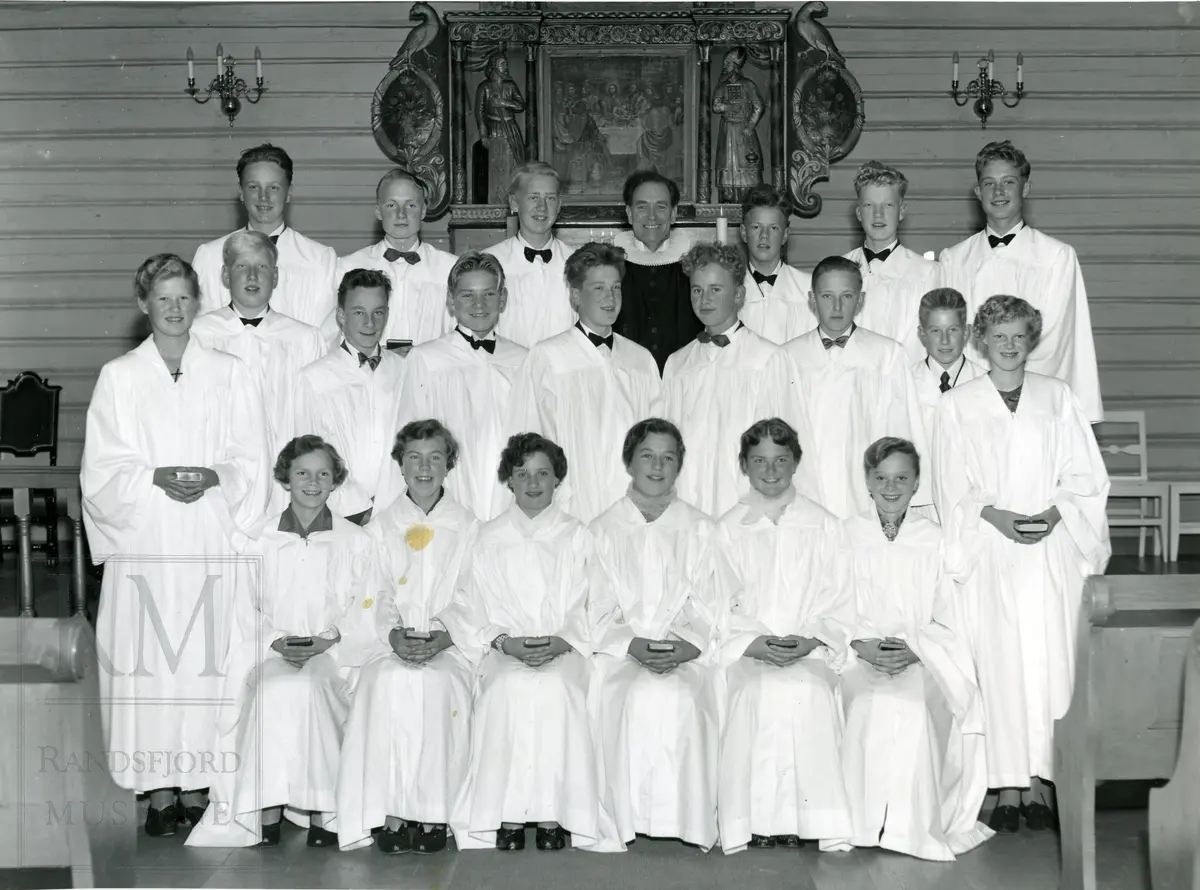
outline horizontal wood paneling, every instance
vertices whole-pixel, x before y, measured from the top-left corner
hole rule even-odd
[[[380,237],[371,209],[375,181],[389,166],[370,134],[370,97],[407,30],[408,3],[318,3],[264,4],[6,4],[0,29],[0,274],[0,380],[35,367],[63,386],[62,460],[78,457],[86,408],[98,367],[135,343],[143,324],[131,298],[131,273],[148,254],[169,249],[190,258],[197,245],[241,224],[233,167],[239,150],[266,140],[283,144],[298,164],[289,221],[344,253]],[[833,3],[826,22],[865,92],[868,122],[857,148],[817,189],[826,203],[818,219],[793,221],[788,257],[805,267],[856,244],[852,181],[857,164],[873,157],[902,167],[911,181],[903,239],[916,250],[939,250],[977,229],[981,219],[972,195],[974,154],[986,140],[1011,137],[1030,155],[1034,168],[1029,220],[1075,247],[1084,265],[1106,402],[1112,408],[1144,408],[1149,413],[1151,464],[1154,475],[1200,478],[1200,34],[1196,3],[855,3]],[[216,42],[239,60],[238,74],[250,80],[254,45],[263,48],[269,91],[258,106],[246,105],[232,129],[212,103],[200,108],[184,94],[186,48],[194,48],[200,85],[212,78]],[[949,101],[950,53],[960,52],[963,83],[975,76],[974,60],[994,48],[997,76],[1011,86],[1017,51],[1024,54],[1027,94],[1017,109],[998,108],[985,132],[970,111]],[[445,224],[430,225],[428,239],[446,247]]]

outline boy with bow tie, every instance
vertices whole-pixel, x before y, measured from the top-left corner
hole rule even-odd
[[[808,306],[807,295],[811,288],[811,274],[783,263],[781,256],[783,248],[787,241],[791,209],[789,199],[773,186],[763,183],[750,189],[742,203],[741,235],[749,257],[749,263],[744,281],[745,300],[739,313],[740,320],[754,332],[776,344],[782,344],[811,328],[815,318]]]
[[[454,255],[421,241],[421,226],[426,210],[426,191],[424,185],[415,175],[397,167],[384,175],[377,185],[375,215],[383,226],[384,239],[338,260],[339,277],[354,269],[376,269],[388,276],[392,291],[391,310],[383,340],[409,341],[414,345],[433,340],[452,329],[453,321],[445,308],[445,281],[455,261]],[[399,350],[402,356],[407,354],[407,345]]]
[[[447,490],[457,502],[485,521],[494,518],[511,504],[511,493],[497,481],[495,467],[507,438],[512,380],[528,350],[497,334],[498,321],[508,309],[506,277],[500,262],[491,254],[470,249],[457,260],[448,276],[446,306],[458,323],[453,331],[414,348],[405,361],[406,370],[400,398],[401,417],[434,418],[462,436],[457,471],[447,480]]]
[[[526,348],[570,328],[576,318],[570,304],[568,286],[565,279],[565,263],[572,249],[554,236],[553,231],[560,207],[560,177],[555,168],[539,160],[521,165],[513,174],[510,186],[509,208],[518,218],[518,233],[487,250],[502,264],[508,286],[508,304],[498,324],[499,334]]]
[[[391,351],[380,348],[380,341],[388,323],[391,284],[385,273],[372,269],[355,269],[346,273],[338,290],[337,324],[342,332],[341,341],[322,358],[301,370],[297,383],[295,431],[320,436],[345,456],[349,476],[330,496],[330,509],[361,525],[369,521],[373,508],[383,509],[401,492],[392,485],[389,454],[395,432],[401,425],[398,409],[405,362]]]
[[[859,266],[847,257],[834,256],[823,259],[814,270],[810,305],[820,321],[818,327],[782,347],[794,363],[797,374],[794,395],[818,436],[805,443],[807,457],[802,468],[805,493],[841,519],[865,511],[872,502],[862,481],[860,457],[870,443],[887,435],[913,440],[920,453],[926,453],[924,427],[914,381],[905,352],[898,342],[854,324],[863,302],[862,277]],[[918,495],[913,505],[929,504],[929,496]]]
[[[985,370],[967,358],[964,349],[969,332],[965,299],[959,292],[951,288],[935,288],[924,295],[920,300],[918,335],[928,355],[913,365],[912,369],[921,406],[928,441],[932,442],[934,413],[940,396],[951,389],[984,374]]]
[[[986,229],[941,252],[941,284],[958,289],[965,297],[970,318],[991,295],[1005,294],[1023,298],[1044,313],[1042,340],[1029,360],[1029,371],[1066,381],[1080,401],[1090,422],[1096,423],[1104,419],[1096,357],[1086,291],[1075,249],[1024,223],[1022,206],[1030,191],[1031,166],[1024,153],[1007,141],[988,143],[977,155],[975,165],[977,181],[974,191],[987,219]],[[985,363],[985,356],[977,351],[978,358]]]
[[[877,161],[869,161],[860,167],[854,182],[857,199],[855,214],[864,231],[864,245],[844,255],[859,265],[866,297],[860,319],[864,327],[900,343],[905,349],[911,363],[925,357],[917,332],[917,308],[922,295],[938,285],[938,265],[898,242],[898,226],[905,217],[908,181],[902,172]]]
[[[657,366],[650,351],[612,330],[622,307],[622,279],[625,273],[624,250],[601,243],[589,243],[574,252],[566,262],[565,273],[570,289],[570,303],[579,318],[573,327],[532,347],[513,384],[512,430],[533,430],[560,443],[569,454],[573,473],[564,483],[558,500],[563,509],[586,523],[594,519],[625,494],[621,448],[627,429],[650,414],[650,405],[658,395],[660,383]]]
[[[742,431],[763,417],[783,416],[799,427],[804,442],[809,428],[797,410],[790,383],[792,369],[782,349],[744,325],[737,317],[745,299],[746,262],[740,247],[712,243],[694,245],[682,259],[683,268],[690,280],[692,308],[703,328],[694,341],[669,356],[664,373],[659,415],[676,423],[689,447],[689,459],[678,476],[678,495],[713,517],[731,508],[748,485],[737,464],[737,444]]]
[[[293,162],[284,150],[268,143],[249,149],[242,153],[237,165],[240,201],[247,213],[246,231],[259,232],[270,238],[278,252],[274,309],[311,326],[320,327],[326,336],[332,338],[336,333],[332,319],[338,280],[336,252],[332,248],[305,237],[285,223],[284,215],[292,194]],[[192,264],[199,278],[201,294],[200,312],[206,314],[230,303],[229,285],[222,277],[224,243],[230,234],[201,245],[197,250]]]

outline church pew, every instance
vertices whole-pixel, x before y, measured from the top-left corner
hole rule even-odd
[[[1089,577],[1084,590],[1078,627],[1074,691],[1068,711],[1055,725],[1055,778],[1062,850],[1060,890],[1095,890],[1095,790],[1097,781],[1166,779],[1174,772],[1180,744],[1184,666],[1194,623],[1200,618],[1200,576],[1172,575]]]
[[[101,721],[98,661],[92,628],[81,615],[70,619],[0,618],[0,734],[6,755],[0,758],[0,854],[0,886],[20,886],[19,869],[70,869],[72,887],[134,886],[133,870],[137,821],[135,793],[117,787],[109,774]]]
[[[1200,890],[1200,620],[1193,628],[1188,647],[1184,691],[1184,713],[1179,757],[1168,786],[1151,791],[1149,816],[1150,856],[1152,885],[1155,890]]]

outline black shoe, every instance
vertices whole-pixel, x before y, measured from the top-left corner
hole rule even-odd
[[[1023,803],[1020,807],[1020,815],[1024,817],[1026,826],[1029,830],[1038,831],[1057,828],[1056,815],[1052,809],[1043,803],[1036,802],[1027,805]]]
[[[1020,812],[1017,806],[1006,805],[996,807],[993,811],[989,820],[989,827],[997,833],[1006,834],[1018,833],[1020,824]]]
[[[397,830],[384,829],[376,836],[376,844],[381,853],[392,855],[407,853],[412,849],[409,826],[405,823]]]
[[[447,847],[447,826],[443,824],[437,824],[427,831],[419,825],[412,846],[414,852],[420,854],[430,854],[440,852]]]
[[[753,849],[771,849],[776,847],[777,843],[775,838],[770,836],[764,836],[754,834],[747,846]]]
[[[330,831],[326,828],[310,824],[307,836],[307,847],[332,847],[337,848],[338,844],[338,838],[336,832]]]
[[[148,836],[155,837],[162,837],[173,836],[176,832],[177,826],[180,819],[180,808],[177,803],[173,803],[161,809],[148,808],[145,824],[145,831]]]
[[[778,846],[789,848],[802,848],[806,842],[797,835],[777,835],[772,838]]]
[[[520,851],[525,849],[525,830],[523,826],[518,828],[506,828],[502,827],[497,831],[496,844],[497,849],[503,851]]]
[[[536,846],[538,850],[545,851],[562,850],[566,845],[567,831],[560,826],[553,828],[546,828],[538,827],[536,831]]]
[[[261,826],[262,840],[256,845],[260,847],[272,847],[276,846],[280,843],[282,819],[272,824]]]

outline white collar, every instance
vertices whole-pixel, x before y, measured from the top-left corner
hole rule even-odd
[[[764,273],[758,273],[770,276],[778,276],[781,272],[785,264],[783,262],[781,258],[779,258],[775,267],[770,272]],[[751,277],[756,270],[752,263],[748,262],[746,274]]]
[[[549,239],[544,247],[539,248],[534,246],[526,240],[519,229],[514,239],[523,247],[527,247],[532,250],[538,251],[543,250],[551,250],[553,259],[554,249],[554,245],[556,240],[552,231]]]
[[[1025,228],[1025,224],[1023,220],[1020,220],[1003,236],[996,232],[988,225],[985,230],[985,234],[998,238],[1007,237],[1007,235],[1012,234],[1014,235]]]
[[[274,231],[267,233],[267,237],[274,237],[276,238],[282,234],[287,228],[286,221],[278,226]],[[248,223],[244,230],[248,232],[257,230],[252,230]]]
[[[610,329],[609,333],[604,335],[599,334],[599,332],[592,329],[580,319],[578,319],[578,323],[583,330],[587,333],[589,333],[595,336],[604,338],[613,335],[613,331]]]
[[[389,249],[402,250],[391,243],[386,234],[383,240],[379,243],[380,255],[384,253]],[[421,254],[424,243],[418,234],[416,242],[409,250],[416,253]]]
[[[496,333],[494,328],[485,335],[480,337],[460,323],[455,325],[457,332],[473,341],[493,341],[497,339]]]
[[[349,343],[347,339],[343,336],[341,343],[341,347],[346,353],[352,357],[356,357],[361,354],[358,348]],[[371,358],[382,354],[382,347],[378,342],[371,354],[367,354],[367,358]]]
[[[848,338],[858,329],[856,323],[852,321],[851,326],[845,330],[842,334],[836,335],[831,334],[819,324],[817,331],[819,337],[825,339],[835,340],[839,337],[844,336]]]
[[[899,245],[898,236],[882,251],[873,251],[878,254],[885,251],[894,252]],[[862,248],[865,256],[866,245],[863,243]]]
[[[260,319],[265,317],[271,310],[269,302],[257,316],[246,316],[238,310],[235,304],[231,301],[228,305],[235,319],[240,319],[244,318],[252,320],[256,318]]]
[[[961,373],[965,366],[966,357],[964,352],[957,362],[949,368],[944,368],[938,361],[927,354],[924,361],[925,366],[939,379],[942,373],[951,374],[957,381],[957,376]]]

